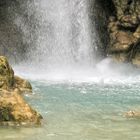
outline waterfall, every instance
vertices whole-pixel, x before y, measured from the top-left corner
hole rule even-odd
[[[24,41],[28,43],[31,42],[28,52],[28,57],[34,61],[34,63],[42,64],[47,69],[62,68],[64,69],[69,67],[73,68],[80,67],[93,67],[95,59],[94,56],[94,50],[96,46],[95,39],[91,30],[91,22],[89,16],[89,0],[37,0],[35,1],[30,1],[26,4],[29,17],[34,16],[33,21],[35,27],[31,30],[29,23],[26,23],[25,19],[20,16],[15,19],[15,23],[22,30],[25,35]]]
[[[23,64],[23,62],[15,66],[16,73],[30,79],[43,79],[47,81],[64,81],[93,82],[99,82],[104,83],[105,80],[110,81],[117,79],[121,79],[125,75],[129,75],[128,66],[131,70],[131,66],[124,65],[118,64],[114,64],[111,59],[106,59],[96,64],[96,52],[98,41],[98,35],[94,21],[96,8],[95,0],[29,0],[20,2],[20,9],[15,10],[14,23],[22,33],[22,40],[26,46],[27,58]],[[95,3],[95,10],[91,11],[91,2],[93,6]],[[10,7],[12,12],[15,9]]]

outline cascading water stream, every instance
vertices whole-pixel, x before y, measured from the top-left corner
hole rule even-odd
[[[91,37],[90,25],[90,21],[88,15],[88,6],[89,2],[86,0],[74,0],[76,1],[68,0],[59,0],[61,1],[53,0],[42,0],[39,2],[37,2],[38,6],[37,5],[38,13],[38,18],[40,26],[38,29],[38,34],[36,50],[30,53],[32,54],[30,55],[35,54],[35,57],[39,58],[41,62],[45,64],[47,69],[52,67],[60,69],[62,66],[64,70],[67,67],[83,66],[87,66],[90,67],[93,63],[93,47]]]
[[[26,2],[20,4],[24,12],[23,16],[15,12],[15,17],[14,22],[17,27],[22,31],[23,39],[24,43],[29,45],[26,63],[20,63],[17,67],[15,66],[16,71],[21,75],[25,76],[30,79],[43,79],[49,81],[57,81],[90,82],[98,82],[102,81],[106,82],[111,81],[117,81],[121,82],[127,78],[129,79],[128,75],[135,75],[135,72],[131,73],[132,68],[129,65],[129,72],[126,65],[115,65],[114,62],[112,64],[110,59],[105,60],[97,64],[96,61],[96,51],[97,45],[96,43],[98,39],[95,25],[94,24],[94,16],[91,20],[90,11],[90,4],[94,5],[95,0],[33,0],[29,0]],[[95,12],[91,14],[96,14]]]
[[[15,23],[23,32],[25,42],[29,43],[29,36],[32,37],[33,35],[33,43],[31,43],[28,52],[28,60],[26,63],[32,63],[36,70],[41,67],[42,72],[47,73],[59,73],[63,74],[72,75],[72,70],[76,74],[82,71],[82,69],[84,73],[85,70],[92,69],[95,62],[94,51],[96,47],[95,38],[94,32],[90,29],[92,29],[91,24],[91,20],[89,17],[89,8],[90,4],[88,0],[48,0],[41,0],[39,1],[35,1],[27,4],[28,10],[28,14],[31,15],[34,9],[35,15],[35,19],[34,23],[36,27],[33,31],[28,30],[28,23],[24,22],[24,18],[18,17],[15,19]]]

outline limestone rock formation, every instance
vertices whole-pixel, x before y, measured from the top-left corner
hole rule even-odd
[[[41,116],[27,104],[20,94],[20,90],[18,89],[17,89],[10,91],[4,90],[0,90],[0,125],[33,125],[40,124],[40,122]]]
[[[108,49],[108,53],[112,55],[116,60],[123,62],[131,62],[136,65],[139,66],[140,66],[140,43],[140,1],[138,0],[123,0],[117,1],[119,0],[112,0],[114,4],[115,9],[114,10],[116,11],[116,15],[112,16],[109,18],[108,31],[110,35],[110,44]]]
[[[31,84],[26,80],[23,79],[19,77],[14,75],[14,71],[13,70],[9,64],[6,58],[7,57],[1,56],[0,57],[0,87],[1,89],[5,89],[5,90],[17,88],[21,90],[22,92],[26,91],[30,91],[31,93],[32,89]]]
[[[14,76],[14,72],[7,60],[6,57],[0,56],[0,125],[12,125],[16,124],[17,125],[25,125],[40,124],[41,122],[41,115],[40,115],[28,105],[22,97],[21,94],[22,93],[25,91],[31,92],[32,90],[31,84],[27,81],[17,76]]]

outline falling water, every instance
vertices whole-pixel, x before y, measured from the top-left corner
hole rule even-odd
[[[97,64],[96,61],[96,52],[97,44],[96,46],[97,34],[96,29],[94,23],[94,13],[89,12],[92,4],[94,7],[95,0],[32,0],[28,0],[25,2],[21,2],[21,12],[15,12],[14,21],[15,25],[22,31],[22,38],[24,43],[28,45],[27,55],[27,59],[24,63],[20,63],[15,69],[18,74],[31,79],[43,79],[47,81],[56,81],[93,82],[98,82],[102,81],[102,83],[107,82],[117,81],[122,82],[129,78],[128,75],[132,75],[131,65],[128,72],[128,65],[116,65],[109,59],[104,60]],[[134,69],[132,74],[135,74]]]
[[[29,37],[33,39],[30,45],[29,54],[29,58],[33,60],[33,63],[39,64],[47,69],[53,70],[54,69],[63,69],[67,68],[76,69],[76,67],[92,67],[95,61],[94,56],[94,50],[96,46],[95,39],[91,30],[91,22],[89,16],[89,0],[37,0],[28,3],[27,6],[28,15],[34,14],[35,18],[34,19],[34,25],[35,27],[33,31],[30,30],[28,23],[24,22],[23,23],[24,19],[17,17],[15,20],[15,24],[20,27],[25,35],[25,42],[29,41]]]

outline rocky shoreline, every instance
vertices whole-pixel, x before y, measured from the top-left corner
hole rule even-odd
[[[9,64],[5,56],[0,56],[0,125],[12,126],[15,125],[17,126],[22,125],[28,125],[26,126],[33,125],[40,125],[41,123],[42,116],[29,106],[23,98],[22,95],[22,93],[27,92],[32,92],[32,88],[30,83],[26,80],[14,75],[14,71],[13,70]]]

